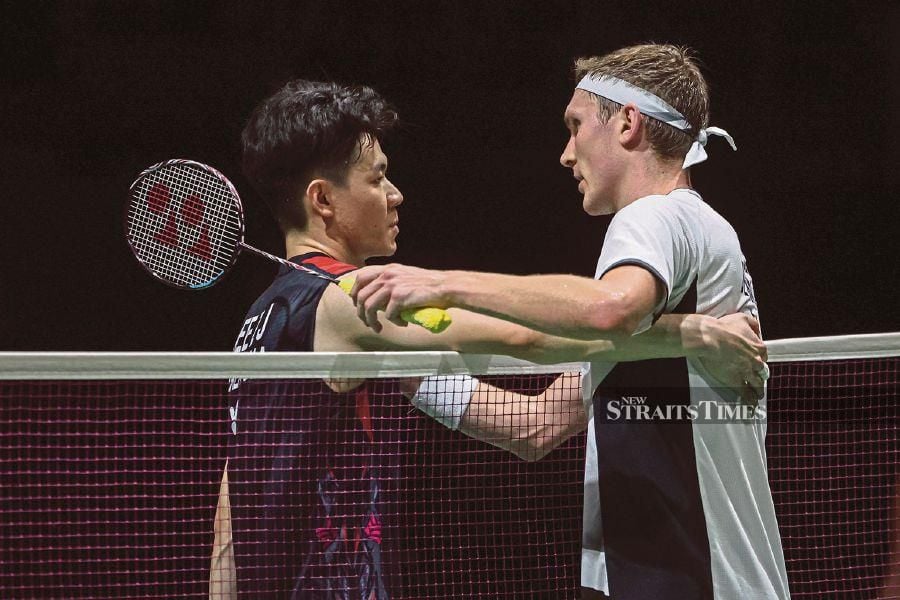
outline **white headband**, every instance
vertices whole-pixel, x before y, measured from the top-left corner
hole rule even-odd
[[[630,103],[634,104],[642,114],[660,121],[683,131],[692,128],[681,113],[657,96],[641,88],[620,79],[610,76],[593,77],[589,74],[582,78],[576,87],[603,97],[614,102],[624,105]],[[685,169],[706,160],[707,156],[704,148],[710,134],[724,137],[735,151],[737,150],[734,140],[725,130],[717,127],[700,129],[697,137],[686,155],[682,168]]]

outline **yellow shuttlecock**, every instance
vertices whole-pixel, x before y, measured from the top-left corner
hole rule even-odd
[[[452,319],[447,311],[437,308],[420,308],[418,309],[408,309],[401,312],[401,318],[406,322],[418,325],[434,333],[439,333],[446,329],[451,323]],[[349,295],[355,283],[355,278],[351,277],[347,277],[337,281],[339,287]]]

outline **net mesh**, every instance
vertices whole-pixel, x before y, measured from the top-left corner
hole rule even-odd
[[[209,597],[214,528],[239,527],[245,548],[238,551],[237,587],[248,597],[287,597],[299,568],[320,589],[360,588],[380,579],[392,598],[578,598],[584,437],[576,436],[539,461],[530,462],[441,426],[408,405],[396,378],[371,378],[361,387],[336,397],[319,377],[294,380],[249,381],[242,384],[237,424],[258,434],[233,451],[229,471],[231,521],[216,512],[227,445],[233,441],[224,379],[47,381],[32,378],[0,381],[0,594],[5,598],[140,598]],[[768,447],[771,480],[793,598],[900,598],[898,392],[898,357],[773,363],[769,390]],[[537,395],[555,375],[513,373],[486,377],[492,385]],[[227,547],[220,547],[220,560],[214,563],[215,597],[227,598],[232,577]],[[283,399],[278,419],[251,399],[270,392]],[[303,511],[304,531],[290,530],[296,511]],[[245,494],[236,493],[236,478],[241,478]]]
[[[900,598],[900,504],[900,472],[897,465],[900,458],[900,385],[898,381],[899,358],[793,362],[776,365],[768,418],[769,475],[778,516],[793,597],[828,598]]]

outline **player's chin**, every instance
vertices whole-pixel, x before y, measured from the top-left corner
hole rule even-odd
[[[586,194],[583,198],[582,204],[584,212],[590,216],[599,216],[611,214],[615,212],[610,204],[596,199],[597,198],[591,198]]]
[[[582,202],[582,206],[585,213],[590,216],[597,216],[602,214],[597,206],[589,200],[587,196],[585,196]]]
[[[385,245],[384,251],[380,255],[387,257],[392,256],[396,253],[397,249],[397,245],[396,241],[392,239],[388,242]]]

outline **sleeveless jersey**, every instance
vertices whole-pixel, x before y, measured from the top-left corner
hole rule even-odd
[[[231,428],[228,469],[238,593],[244,598],[388,600],[391,584],[382,567],[389,562],[383,548],[392,545],[382,539],[382,529],[391,530],[393,524],[383,524],[384,514],[397,514],[389,508],[393,494],[391,482],[398,480],[398,453],[378,452],[379,432],[373,429],[368,383],[348,393],[336,393],[322,380],[232,380],[229,385]],[[312,351],[317,307],[329,281],[282,265],[274,281],[249,310],[234,347],[240,352]],[[356,269],[317,252],[290,259],[335,277]]]

